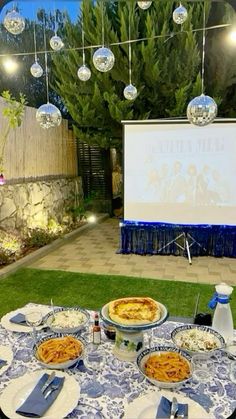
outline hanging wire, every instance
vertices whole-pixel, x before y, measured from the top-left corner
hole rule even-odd
[[[57,24],[56,9],[56,3],[54,0],[54,21],[55,19],[54,24],[54,33],[56,37],[57,34]]]
[[[104,47],[105,41],[104,26],[104,1],[102,0],[101,4],[102,12],[102,47]]]
[[[131,41],[131,7],[129,4],[129,83],[131,86],[132,82],[131,84],[132,72],[132,53],[131,44],[130,39]]]
[[[44,22],[44,40],[45,56],[45,73],[46,87],[47,103],[49,103],[49,88],[48,71],[48,60],[46,48],[46,16],[43,17],[45,17]]]
[[[39,61],[38,60],[37,56],[37,52],[36,37],[36,30],[35,19],[34,21],[34,28],[33,32],[34,38],[34,42],[35,56],[35,62]]]
[[[170,38],[179,35],[198,32],[202,32],[204,28],[198,28],[190,31],[188,31],[184,30],[183,32],[177,31],[179,32],[172,32],[168,34],[164,35],[157,35],[149,37],[138,38],[124,41],[110,43],[110,46],[116,46],[145,41],[163,38]],[[18,53],[6,53],[0,54],[0,57],[11,56],[23,56],[34,55],[34,52],[22,52]],[[232,26],[232,22],[228,24],[224,24],[216,25],[208,27],[205,28],[205,31],[209,30],[213,30],[227,27]],[[48,54],[53,54],[58,52],[56,51],[51,50],[47,50],[43,49],[45,50],[38,50],[37,53],[38,55],[47,53]],[[72,51],[82,50],[82,47],[75,47],[71,48],[64,48],[62,52],[61,53],[65,52]],[[84,46],[84,49],[93,49],[98,48],[102,46],[101,44],[96,44],[98,45],[94,45]]]
[[[83,65],[85,65],[85,56],[84,41],[84,24],[83,20],[84,20],[83,8],[82,7],[81,15],[81,19],[82,35],[82,51],[83,61]]]
[[[202,90],[202,94],[204,94],[204,81],[205,63],[205,50],[206,32],[206,14],[205,1],[203,4],[203,32],[202,49],[202,63],[201,80]]]

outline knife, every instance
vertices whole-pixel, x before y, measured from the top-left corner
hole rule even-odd
[[[44,384],[41,389],[41,392],[44,393],[46,389],[47,389],[54,380],[55,376],[55,371],[53,371],[49,376],[45,383]]]
[[[174,419],[176,414],[178,410],[178,403],[176,397],[173,397],[172,400],[171,408],[170,419]]]

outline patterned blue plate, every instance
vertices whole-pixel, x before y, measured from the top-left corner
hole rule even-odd
[[[171,336],[173,343],[179,348],[191,354],[195,354],[201,352],[211,352],[225,347],[225,341],[223,337],[215,330],[210,327],[206,326],[189,324],[177,327],[172,331]]]
[[[160,319],[154,322],[150,322],[146,324],[138,325],[123,325],[114,321],[109,317],[109,313],[108,309],[109,307],[109,303],[108,303],[102,307],[101,311],[101,317],[106,324],[111,325],[117,328],[118,329],[125,331],[138,332],[144,330],[150,329],[159,325],[160,325],[165,322],[168,316],[168,312],[166,307],[162,304],[159,301],[158,304],[161,310],[161,315]]]

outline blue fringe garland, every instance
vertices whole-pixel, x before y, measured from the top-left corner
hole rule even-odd
[[[125,254],[154,255],[158,254],[167,255],[182,255],[183,251],[178,245],[185,247],[185,239],[183,233],[187,236],[190,247],[191,255],[195,256],[236,257],[236,226],[216,225],[181,225],[163,224],[157,223],[153,224],[149,223],[123,222],[120,225],[120,246],[119,253]],[[177,240],[175,239],[180,235],[182,236]]]

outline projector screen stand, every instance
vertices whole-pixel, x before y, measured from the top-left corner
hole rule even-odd
[[[200,247],[202,248],[202,245],[195,240],[189,233],[183,232],[182,233],[169,242],[164,246],[162,248],[158,249],[158,253],[159,253],[168,246],[174,243],[177,246],[185,253],[187,253],[188,260],[190,265],[192,264],[191,252],[190,251],[191,246],[195,245],[196,244]],[[183,245],[177,242],[182,237],[184,242]],[[207,251],[205,250],[207,249],[203,248],[204,251]]]

